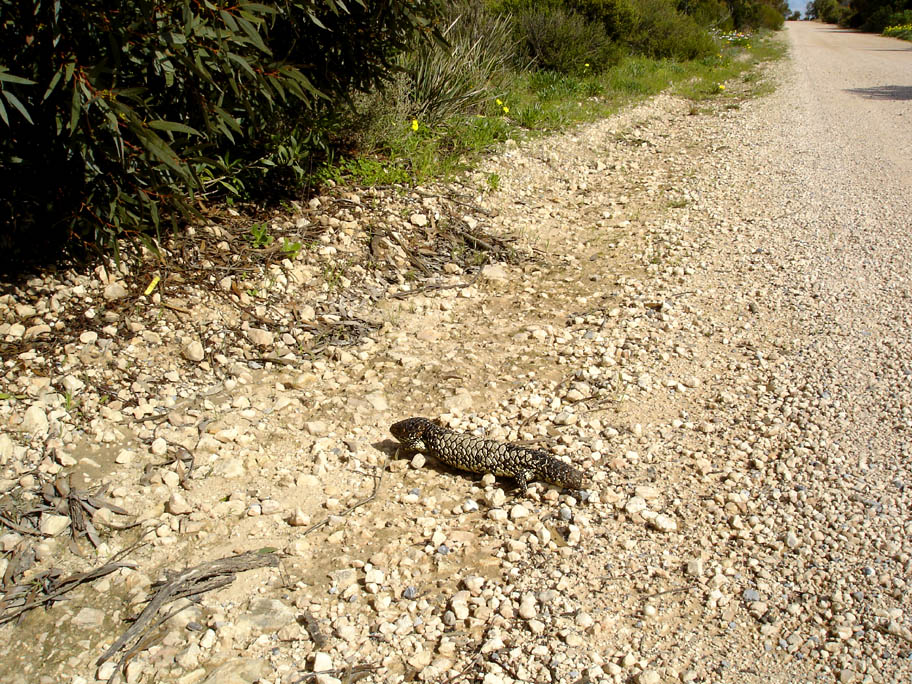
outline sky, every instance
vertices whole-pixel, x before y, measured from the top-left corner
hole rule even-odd
[[[807,4],[807,0],[788,0],[789,7],[792,11],[797,10],[804,14]]]

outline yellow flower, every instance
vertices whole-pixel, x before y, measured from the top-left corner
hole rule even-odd
[[[590,64],[589,63],[585,63],[584,66],[585,68],[589,68]]]
[[[724,91],[725,90],[725,86],[724,84],[720,84],[719,83],[718,88],[720,91]]]
[[[508,114],[509,112],[509,107],[507,106],[503,106],[503,110],[504,114]]]
[[[419,124],[417,119],[413,119],[411,125],[411,127],[413,131],[417,131],[419,127]]]
[[[503,104],[502,100],[498,98],[495,101],[498,106],[502,106]]]

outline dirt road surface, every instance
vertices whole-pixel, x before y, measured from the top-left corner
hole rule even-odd
[[[232,271],[218,255],[232,250],[226,226],[206,226],[205,284],[171,274],[148,296],[151,271],[46,274],[5,290],[0,299],[4,361],[1,450],[4,511],[23,516],[61,491],[42,487],[73,471],[73,487],[109,486],[105,496],[132,515],[102,509],[92,515],[101,545],[67,541],[74,509],[44,510],[40,537],[14,528],[0,538],[8,583],[39,592],[51,565],[73,573],[99,566],[125,549],[128,566],[68,593],[65,601],[1,627],[0,680],[22,684],[124,679],[130,682],[542,682],[900,682],[912,678],[912,173],[912,46],[808,23],[787,24],[790,58],[767,69],[773,93],[754,97],[755,78],[728,83],[723,94],[694,104],[666,94],[611,118],[555,137],[507,146],[454,187],[348,192],[311,203],[271,226],[309,232],[313,247],[257,273]],[[590,474],[583,493],[536,485],[523,497],[506,481],[454,472],[421,456],[397,454],[387,426],[411,414],[438,417],[452,428],[545,448]],[[172,604],[182,608],[129,654],[95,665],[171,570],[266,547],[282,552],[281,564],[240,573],[233,583]],[[460,260],[472,240],[437,264],[432,246],[448,224],[521,239],[506,253],[485,242],[489,262],[479,271]]]

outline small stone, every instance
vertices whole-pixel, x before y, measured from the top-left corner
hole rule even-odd
[[[325,672],[333,669],[333,662],[331,656],[327,653],[319,651],[314,654],[314,656],[312,672]]]
[[[508,282],[510,278],[509,274],[503,264],[499,263],[485,265],[482,269],[480,275],[482,279],[492,282]]]
[[[23,430],[32,434],[38,435],[46,433],[49,427],[49,423],[48,418],[44,410],[39,405],[31,405],[25,412],[22,422],[20,426]]]
[[[415,469],[420,469],[426,464],[426,459],[424,455],[420,453],[416,453],[412,459],[410,463],[411,467]]]
[[[251,684],[268,675],[273,671],[266,660],[241,658],[235,658],[215,668],[201,684]]]
[[[264,632],[275,632],[285,625],[295,621],[296,613],[294,609],[277,599],[259,598],[250,601],[248,612],[242,615],[240,620],[254,625]]]
[[[518,611],[520,617],[526,620],[529,620],[537,616],[537,605],[534,596],[527,594],[522,597]]]
[[[652,521],[651,523],[654,528],[664,532],[671,532],[677,530],[677,521],[672,517],[665,514],[658,514]]]
[[[634,496],[629,499],[625,506],[625,510],[629,515],[634,515],[647,509],[647,503],[642,497]]]
[[[134,659],[128,662],[125,669],[125,676],[127,684],[136,684],[140,679],[145,670],[145,664],[142,660]]]
[[[463,579],[463,584],[466,588],[473,596],[477,596],[481,594],[485,579],[480,576],[469,576]]]
[[[528,508],[521,504],[516,504],[511,508],[510,513],[510,518],[513,520],[518,520],[526,518],[531,514]]]
[[[43,513],[40,519],[39,528],[42,533],[52,536],[55,536],[61,533],[69,527],[71,522],[69,517],[62,515]]]
[[[71,394],[76,394],[85,388],[85,383],[75,376],[69,375],[62,380],[62,384],[65,390]]]
[[[290,526],[300,527],[309,525],[311,521],[310,516],[304,513],[301,508],[296,508],[290,516],[286,520]]]
[[[132,462],[135,457],[135,453],[126,449],[124,449],[119,452],[115,458],[115,463],[122,465],[126,465]]]
[[[117,669],[117,661],[110,660],[100,666],[95,672],[95,679],[98,679],[104,682],[108,681]]]
[[[506,495],[503,489],[499,488],[496,488],[485,493],[484,498],[486,504],[493,508],[501,508],[506,501]]]
[[[198,340],[193,340],[182,347],[182,353],[185,359],[194,362],[199,362],[205,359],[205,351],[200,341]]]
[[[365,584],[382,584],[385,579],[385,574],[381,569],[374,568],[365,572]]]
[[[459,391],[454,395],[446,398],[443,402],[444,409],[449,412],[458,412],[465,413],[471,410],[474,405],[474,400],[471,394],[468,390],[463,389]]]
[[[180,492],[176,492],[171,495],[167,504],[167,512],[173,515],[182,515],[190,513],[193,509]]]
[[[72,623],[78,627],[91,628],[97,628],[103,626],[105,612],[97,608],[83,607],[73,618]]]
[[[585,612],[580,612],[577,616],[575,620],[576,625],[582,629],[588,629],[593,626],[594,620],[590,614]]]
[[[255,328],[250,328],[246,334],[251,343],[263,347],[268,347],[273,345],[274,339],[274,334],[266,330]]]
[[[759,601],[761,597],[759,592],[755,589],[746,589],[743,593],[743,599],[748,602],[754,602]]]
[[[410,222],[415,226],[420,227],[425,227],[428,223],[428,218],[425,214],[415,213],[410,216]]]
[[[306,421],[304,424],[304,429],[309,435],[316,436],[324,436],[328,431],[327,425],[324,421],[318,420]]]
[[[283,509],[281,504],[279,501],[272,499],[266,499],[261,502],[261,511],[263,515],[272,515],[281,513]]]
[[[704,572],[704,561],[700,558],[695,558],[687,561],[687,574],[694,577],[701,577]]]
[[[0,464],[6,464],[13,455],[14,451],[14,445],[12,440],[8,434],[4,433],[0,433]]]
[[[660,684],[662,679],[660,674],[656,670],[648,669],[640,673],[637,678],[638,684]]]
[[[357,583],[358,578],[357,573],[353,568],[343,568],[329,573],[330,578],[334,580],[336,590],[340,593],[344,592],[349,587]]]
[[[786,545],[791,549],[797,548],[800,544],[800,539],[795,533],[791,531],[787,533],[785,540]]]
[[[151,447],[151,451],[154,455],[158,456],[162,456],[166,454],[168,449],[168,444],[166,440],[160,437],[152,441]]]
[[[103,293],[104,298],[109,301],[113,301],[128,296],[128,292],[122,282],[118,281],[114,281],[105,287]]]
[[[96,342],[98,338],[97,332],[91,331],[85,331],[80,335],[79,339],[81,343],[86,344],[92,344]]]
[[[374,410],[380,412],[388,410],[388,403],[386,397],[382,392],[377,391],[369,393],[364,396],[365,400],[369,403]]]

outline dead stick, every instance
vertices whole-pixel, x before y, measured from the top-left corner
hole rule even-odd
[[[254,551],[202,563],[179,574],[176,578],[163,584],[130,628],[109,647],[95,663],[100,666],[127,643],[143,633],[162,607],[176,598],[191,595],[223,586],[232,580],[236,573],[261,567],[278,565],[279,559],[276,554],[268,553],[264,554]],[[221,576],[230,575],[231,579]]]
[[[356,509],[374,500],[377,494],[385,472],[388,460],[388,454],[383,463],[379,476],[375,476],[375,481],[373,490],[367,498],[357,502],[342,512],[337,516],[328,516],[321,521],[312,525],[301,534],[301,537],[305,536],[316,530],[324,526],[334,517],[342,517],[349,514]]]

